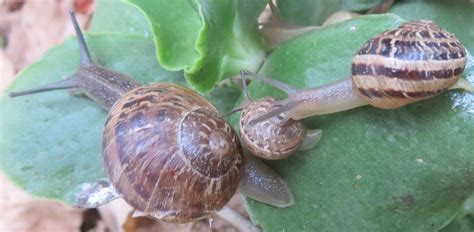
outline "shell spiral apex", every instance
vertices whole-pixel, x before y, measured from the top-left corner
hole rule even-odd
[[[272,97],[265,97],[254,102],[248,107],[241,111],[240,128],[243,145],[247,148],[255,155],[265,159],[273,160],[286,158],[298,150],[305,139],[306,135],[306,129],[304,125],[301,121],[296,121],[291,119],[281,124],[285,119],[278,117],[274,117],[268,120],[263,121],[250,126],[250,122],[262,115],[277,108],[275,104],[279,99]]]

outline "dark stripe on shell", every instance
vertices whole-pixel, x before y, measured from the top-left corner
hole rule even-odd
[[[134,106],[139,105],[145,102],[155,103],[157,100],[156,96],[152,95],[144,95],[146,96],[136,98],[132,100],[128,101],[124,104],[122,108],[127,109]]]
[[[397,59],[408,60],[441,60],[454,59],[465,57],[466,55],[464,47],[458,42],[437,42],[414,40],[403,40],[403,38],[398,39],[390,38],[376,37],[371,40],[358,51],[356,55],[363,55],[367,54],[378,55],[389,57],[393,54],[393,57]]]
[[[388,89],[382,91],[374,89],[366,89],[358,88],[359,92],[369,98],[383,98],[387,97],[396,98],[407,98],[407,96],[413,98],[424,98],[434,96],[446,90],[447,89],[442,89],[434,91],[424,91],[410,92],[406,92],[398,90]]]
[[[352,64],[352,75],[381,76],[391,78],[396,78],[404,80],[425,80],[442,79],[446,79],[458,76],[464,71],[464,67],[459,67],[454,69],[442,69],[434,71],[413,70],[401,69],[395,69],[388,67],[386,67],[381,64],[374,64],[370,65],[362,64]]]

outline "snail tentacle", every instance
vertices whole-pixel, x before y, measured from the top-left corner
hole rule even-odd
[[[259,74],[246,70],[241,70],[241,78],[247,76],[272,86],[284,92],[289,95],[297,91],[298,89],[293,86],[280,81],[269,78],[263,75]]]
[[[93,63],[88,49],[82,32],[80,28],[76,19],[74,11],[71,10],[69,13],[71,18],[76,35],[78,41],[79,49],[80,53],[81,65],[84,66],[92,65]]]
[[[276,105],[279,105],[278,108],[273,110],[258,117],[254,119],[249,122],[250,125],[254,125],[261,122],[268,120],[271,118],[278,116],[286,112],[292,111],[290,110],[294,108],[301,102],[290,102],[282,105],[281,106],[278,102]],[[285,115],[283,120],[281,120],[280,124],[282,124],[286,123],[289,119],[288,115]]]
[[[8,92],[8,96],[13,98],[14,97],[23,96],[27,95],[56,90],[71,89],[77,88],[79,87],[77,83],[74,79],[74,77],[71,77],[52,83],[40,87],[22,91],[12,92]]]

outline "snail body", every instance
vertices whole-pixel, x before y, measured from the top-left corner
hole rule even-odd
[[[15,97],[33,94],[55,90],[67,89],[71,89],[84,94],[90,98],[102,108],[107,111],[109,111],[113,104],[126,93],[131,90],[136,88],[141,85],[131,78],[121,73],[101,66],[92,61],[91,57],[81,30],[73,12],[71,12],[71,18],[77,37],[80,55],[80,65],[78,70],[72,75],[66,79],[37,88],[21,91],[8,93],[10,97]]]
[[[436,96],[450,89],[462,89],[473,91],[474,87],[468,82],[460,77],[463,72],[467,60],[465,48],[457,38],[431,21],[425,20],[414,20],[406,23],[395,29],[384,32],[366,42],[356,53],[352,61],[352,76],[321,87],[296,90],[290,88],[285,84],[278,81],[257,76],[254,78],[283,90],[288,94],[288,98],[275,102],[280,107],[255,119],[253,123],[260,122],[280,114],[284,113],[287,119],[299,120],[314,115],[320,115],[338,112],[369,104],[375,107],[386,109],[392,109]]]
[[[83,93],[109,112],[103,131],[102,154],[105,170],[108,180],[99,180],[93,184],[85,183],[76,198],[78,207],[96,207],[121,196],[129,205],[136,209],[135,215],[144,216],[176,223],[183,223],[207,217],[224,206],[242,184],[241,178],[244,170],[254,173],[244,177],[256,180],[247,180],[242,183],[251,183],[245,190],[252,189],[247,196],[281,208],[291,205],[293,201],[291,192],[286,184],[277,174],[251,162],[244,168],[243,154],[240,142],[232,128],[219,114],[213,105],[198,94],[187,88],[173,84],[163,83],[143,86],[124,74],[102,67],[91,60],[86,43],[72,11],[71,16],[78,40],[81,57],[81,65],[76,73],[66,79],[42,87],[24,91],[9,93],[11,97],[20,96],[60,89],[73,89]],[[267,190],[276,190],[281,191],[275,194]]]

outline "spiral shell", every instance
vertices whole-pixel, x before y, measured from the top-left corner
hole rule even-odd
[[[269,112],[278,108],[278,104],[274,104],[280,99],[273,97],[265,97],[253,102],[242,110],[240,118],[240,131],[243,145],[255,155],[265,159],[275,160],[285,158],[294,153],[304,141],[306,134],[306,129],[304,125],[301,121],[297,121],[290,119],[282,125],[282,121],[284,118],[280,116],[271,118],[255,124],[249,123],[253,120]]]
[[[223,207],[233,196],[240,180],[242,163],[242,151],[238,138],[229,124],[219,117],[215,108],[206,100],[189,89],[171,84],[156,84],[149,86],[139,87],[128,93],[113,106],[105,123],[102,153],[106,173],[114,187],[124,200],[143,215],[176,223],[184,223],[205,217]]]
[[[396,108],[414,102],[429,98],[439,94],[448,89],[457,82],[464,69],[467,60],[465,48],[453,34],[443,29],[431,21],[423,20],[417,20],[408,22],[395,29],[387,31],[378,36],[371,39],[361,47],[353,58],[352,67],[352,79],[355,87],[362,98],[370,104],[380,108]]]

